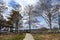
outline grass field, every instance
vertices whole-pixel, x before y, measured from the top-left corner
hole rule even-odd
[[[0,35],[0,40],[23,40],[25,36],[25,34],[9,34],[7,35],[3,34],[5,35]]]
[[[35,40],[60,40],[60,34],[32,34]]]

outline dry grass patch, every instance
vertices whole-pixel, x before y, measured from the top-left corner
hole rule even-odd
[[[0,40],[23,40],[23,39],[25,36],[25,34],[9,34],[7,35],[3,34],[5,35],[0,35]]]
[[[60,34],[33,34],[34,39],[37,40],[60,40]]]

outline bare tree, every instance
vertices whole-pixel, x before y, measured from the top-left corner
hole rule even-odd
[[[37,11],[36,11],[34,6],[33,5],[29,5],[25,7],[25,14],[28,14],[29,18],[29,20],[27,21],[29,25],[29,30],[31,33],[31,28],[32,28],[34,23],[38,23],[40,22],[35,18],[40,16],[39,15],[38,13],[37,15]],[[37,24],[34,26],[36,27]]]
[[[55,11],[56,11],[58,15],[58,20],[59,28],[60,30],[60,10],[59,12],[60,8],[60,5],[55,5]]]
[[[56,5],[52,7],[51,3],[46,4],[48,3],[46,2],[51,0],[48,1],[48,0],[46,1],[46,0],[40,0],[41,3],[39,3],[40,7],[39,5],[41,11],[41,8],[44,13],[42,13],[41,14],[45,20],[48,20],[46,21],[49,26],[52,32],[52,20],[55,19],[57,18],[56,17],[55,15],[57,15],[59,16],[60,13],[58,13],[59,7],[59,5]],[[59,17],[58,19],[60,19]],[[58,20],[54,20],[56,21]],[[54,7],[55,7],[55,8],[54,9]],[[51,9],[52,9],[52,10],[51,11]],[[45,11],[46,12],[44,12],[44,11]],[[52,17],[52,15],[53,15],[53,16]],[[60,22],[59,21],[59,23],[60,23]],[[55,22],[55,24],[56,24],[56,23]],[[55,17],[55,18],[54,18],[54,17]],[[52,18],[53,18],[53,19],[52,19]]]
[[[44,18],[44,20],[48,20],[46,21],[52,31],[52,27],[51,27],[51,16],[52,14],[51,14],[51,7],[50,6],[52,5],[50,3],[47,4],[44,0],[40,0],[41,3],[38,3],[40,5],[40,8],[39,8],[42,11],[42,13],[39,14]],[[44,11],[45,11],[45,12]],[[44,12],[44,13],[43,12]]]

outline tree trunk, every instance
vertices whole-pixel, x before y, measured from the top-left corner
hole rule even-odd
[[[10,32],[13,32],[13,26],[10,27]]]
[[[30,15],[29,18],[29,32],[31,32],[31,26]]]
[[[16,22],[16,33],[18,33],[18,25],[19,19],[17,19]]]
[[[1,25],[0,27],[0,32],[1,30]]]
[[[49,13],[48,15],[49,19],[50,29],[52,32],[51,21],[51,14]]]
[[[60,15],[58,13],[58,17],[59,25],[59,31],[60,29]]]

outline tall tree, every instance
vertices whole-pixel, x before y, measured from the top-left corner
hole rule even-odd
[[[60,10],[59,12],[60,8],[60,5],[56,4],[58,5],[55,5],[55,9],[53,9],[57,12],[58,16],[58,20],[59,28],[60,30]]]
[[[12,12],[10,16],[12,17],[8,17],[10,24],[12,24],[13,25],[14,23],[16,28],[15,29],[17,33],[18,29],[18,25],[19,19],[20,21],[22,17],[19,13],[19,11],[12,10]]]
[[[54,18],[56,22],[57,20],[56,16],[57,17],[56,15],[58,15],[58,17],[60,13],[58,13],[59,9],[60,6],[58,5],[52,6],[51,4],[51,0],[46,0],[48,1],[44,0],[40,0],[40,3],[39,1],[37,8],[38,6],[37,10],[39,7],[39,10],[41,10],[41,8],[44,13],[41,13],[41,14],[46,21],[52,31],[52,21]],[[55,21],[54,26],[56,23]],[[58,19],[60,19],[59,17]],[[48,3],[47,4],[47,2],[48,2]],[[53,19],[52,20],[52,18],[53,18]],[[59,21],[59,23],[60,23],[60,22]]]
[[[27,22],[26,22],[29,26],[29,31],[31,32],[32,27],[34,27],[32,26],[37,27],[36,25],[38,24],[36,23],[40,23],[39,22],[36,17],[40,17],[40,16],[35,9],[36,8],[32,5],[29,5],[25,7],[25,12],[24,12],[26,16],[26,18],[28,14]],[[35,24],[35,26],[34,25],[32,24]],[[23,15],[23,17],[24,17],[24,16]]]
[[[26,13],[29,17],[29,20],[27,20],[29,25],[29,33],[31,30],[31,19],[32,15],[31,17],[33,6],[28,5],[27,7],[26,5],[25,12],[26,12],[25,15]]]
[[[40,2],[38,4],[40,5],[39,7],[41,8],[39,8],[43,12],[39,14],[46,20],[47,20],[47,22],[51,30],[52,30],[52,26],[51,26],[51,16],[52,14],[51,14],[51,4],[50,4],[50,0],[49,1],[48,0],[46,1],[46,0],[40,0]],[[48,4],[47,4],[47,1],[48,1]],[[42,2],[40,3],[40,2]],[[45,12],[44,11],[45,11]],[[44,13],[43,13],[44,12]]]

